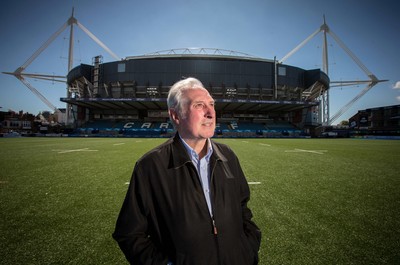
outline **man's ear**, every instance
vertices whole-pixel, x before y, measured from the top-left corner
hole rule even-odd
[[[177,112],[176,113],[175,109],[170,109],[168,110],[169,114],[170,117],[174,123],[175,124],[179,124],[179,116]]]

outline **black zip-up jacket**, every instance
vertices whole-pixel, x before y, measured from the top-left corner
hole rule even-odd
[[[258,251],[260,246],[261,234],[260,230],[252,220],[252,213],[247,206],[250,196],[249,188],[237,157],[228,146],[212,141],[213,153],[210,160],[211,174],[210,184],[213,219],[210,215],[201,185],[198,174],[177,133],[176,136],[146,154],[136,162],[132,177],[113,235],[130,264],[165,265],[169,260],[175,265],[253,265],[258,263]]]

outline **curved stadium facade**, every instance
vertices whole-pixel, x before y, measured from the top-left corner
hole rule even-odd
[[[166,99],[169,89],[175,82],[185,77],[197,77],[209,91],[216,102],[217,127],[215,135],[230,136],[266,136],[297,134],[308,127],[318,125],[318,116],[319,98],[329,87],[329,77],[319,69],[307,70],[265,59],[252,57],[244,54],[223,54],[222,50],[214,50],[196,54],[187,49],[179,54],[174,50],[164,53],[160,52],[148,55],[131,57],[118,61],[103,63],[101,57],[95,57],[92,65],[81,64],[70,71],[67,77],[69,96],[60,100],[67,103],[77,126],[81,129],[81,133],[135,136],[151,135],[160,136],[173,130],[168,118]]]

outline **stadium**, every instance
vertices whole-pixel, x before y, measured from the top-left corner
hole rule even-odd
[[[140,56],[128,57],[119,61],[103,63],[101,56],[94,57],[92,65],[82,64],[72,69],[67,76],[69,96],[60,100],[67,103],[78,134],[109,136],[151,136],[158,137],[169,136],[173,129],[168,117],[166,101],[169,89],[175,82],[185,77],[195,77],[201,80],[216,102],[217,126],[215,136],[226,137],[265,137],[300,136],[319,124],[319,96],[329,88],[329,77],[319,69],[304,69],[279,63],[275,60],[268,60],[233,51],[200,48],[202,49],[177,49]]]
[[[39,132],[46,135],[54,133],[72,136],[137,137],[169,137],[173,132],[173,126],[169,121],[166,100],[170,87],[177,81],[186,77],[194,77],[199,79],[215,100],[216,104],[216,125],[215,137],[319,137],[331,129],[331,125],[357,101],[378,83],[387,80],[380,80],[371,72],[360,61],[329,28],[325,21],[317,30],[281,59],[268,59],[256,57],[245,53],[230,50],[210,48],[181,48],[122,58],[114,53],[75,18],[72,11],[72,16],[22,65],[13,72],[2,72],[14,76],[18,79],[53,111],[56,116],[56,121],[63,129],[53,129],[46,125],[38,127],[18,125],[13,127],[15,117],[5,114],[4,130],[21,130],[25,133]],[[27,68],[66,28],[70,28],[70,37],[67,76],[59,76],[24,72]],[[329,77],[327,34],[330,35],[367,76],[368,80],[331,81]],[[73,38],[73,26],[77,26],[116,60],[103,62],[103,55],[93,55],[91,64],[85,63],[74,67],[73,60],[74,43]],[[322,54],[322,69],[304,69],[283,63],[319,33],[323,33]],[[25,78],[30,78],[67,84],[67,96],[59,99],[66,104],[66,108],[58,109]],[[341,107],[334,115],[330,115],[329,94],[332,87],[354,86],[360,84],[367,85],[355,97]],[[347,130],[344,135],[350,135]]]

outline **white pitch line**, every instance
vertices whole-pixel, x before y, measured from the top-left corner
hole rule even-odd
[[[131,183],[129,182],[125,182],[125,185],[129,185]]]
[[[89,150],[89,148],[83,148],[83,149],[67,150],[57,152],[60,154],[65,153],[76,152],[89,151],[87,152],[99,151],[97,150]]]
[[[259,145],[264,146],[272,146],[269,144],[259,143]]]
[[[117,143],[112,145],[115,145],[113,146],[123,145],[126,143]]]
[[[323,155],[326,151],[327,153],[327,150],[309,150],[299,149],[296,149],[292,150],[287,150],[284,152],[303,152],[312,153],[319,154]]]

